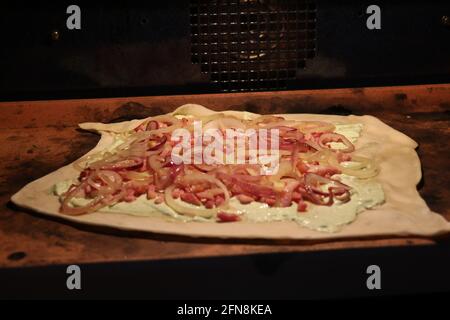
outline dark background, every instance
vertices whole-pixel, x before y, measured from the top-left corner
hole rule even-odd
[[[68,290],[66,286],[66,266],[55,266],[8,269],[0,269],[0,299],[90,299],[94,298],[127,299],[180,299],[189,304],[189,299],[336,299],[386,297],[436,293],[450,293],[450,261],[447,245],[437,245],[433,246],[335,250],[331,251],[271,254],[260,254],[232,257],[220,257],[193,259],[180,259],[81,265],[81,290]],[[369,265],[379,265],[381,272],[381,290],[368,290],[366,284],[368,276],[366,270]]]
[[[190,47],[191,33],[189,12],[195,1],[155,1],[76,2],[81,8],[81,30],[67,30],[66,23],[68,1],[23,3],[18,1],[0,3],[0,100],[149,95],[218,92],[223,88],[211,83],[208,75],[200,72],[200,66],[192,63]],[[450,82],[450,27],[444,25],[442,17],[450,14],[450,1],[375,1],[381,8],[382,30],[367,30],[366,25],[367,14],[365,10],[373,1],[337,1],[317,0],[316,47],[316,57],[307,61],[305,70],[298,70],[296,80],[288,82],[284,89],[343,87]],[[61,37],[56,42],[50,38],[53,31],[58,31]]]

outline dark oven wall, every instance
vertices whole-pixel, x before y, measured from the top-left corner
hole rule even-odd
[[[381,11],[381,29],[368,29],[366,23],[370,15],[365,11],[372,2],[360,1],[290,0],[238,0],[222,1],[192,0],[182,1],[135,2],[131,1],[101,2],[65,2],[1,3],[0,99],[6,100],[143,95],[291,89],[449,82],[450,78],[450,17],[450,3],[442,1],[376,1]],[[67,6],[75,3],[81,8],[81,29],[69,30],[65,24],[71,14],[66,13]]]

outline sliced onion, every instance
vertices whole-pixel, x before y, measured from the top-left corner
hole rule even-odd
[[[295,189],[300,185],[300,181],[293,179],[287,179],[283,180],[286,182],[283,192],[278,202],[279,206],[283,207],[287,207],[291,205],[292,201],[292,194]]]
[[[152,120],[148,122],[146,127],[146,131],[150,131],[155,130],[159,128],[159,123],[157,121],[153,120]]]
[[[282,177],[297,177],[297,176],[294,171],[292,165],[292,163],[288,161],[283,161],[279,163],[278,172],[274,175],[269,176],[268,179],[273,182],[279,181]]]
[[[131,157],[126,159],[122,159],[116,162],[108,164],[101,165],[101,169],[108,170],[113,170],[129,168],[136,167],[143,164],[143,159],[138,157]]]
[[[74,196],[69,196],[64,199],[64,200],[61,206],[60,212],[63,214],[75,216],[91,213],[96,211],[107,205],[102,204],[103,196],[98,197],[93,200],[88,204],[86,206],[78,207],[71,207],[69,204],[73,197]]]
[[[327,145],[327,143],[332,142],[340,142],[344,144],[345,144],[346,148],[344,149],[339,149],[340,152],[347,153],[353,152],[355,149],[354,145],[344,136],[340,134],[334,133],[323,133],[319,138],[319,142],[318,140],[319,145],[323,148],[328,148],[332,149]]]
[[[158,143],[154,146],[148,149],[148,151],[153,151],[161,149],[165,144],[167,142],[167,138],[166,136],[162,136],[161,140],[157,142]]]
[[[319,151],[323,149],[318,143],[312,140],[308,139],[309,140],[305,140],[302,142],[309,146],[318,151]]]
[[[172,193],[176,186],[172,185],[165,189],[164,196],[165,201],[167,205],[179,214],[186,215],[193,217],[198,216],[209,218],[217,214],[218,208],[207,209],[202,207],[195,207],[192,205],[183,205],[183,201],[178,201],[173,197]]]
[[[64,214],[69,215],[75,216],[90,213],[96,211],[106,205],[102,201],[106,198],[103,196],[99,196],[95,198],[85,206],[75,207],[70,206],[71,201],[79,191],[85,187],[85,183],[82,183],[65,195],[61,205],[60,212]]]
[[[211,217],[218,214],[228,207],[231,193],[246,196],[252,199],[282,206],[291,205],[293,192],[318,205],[331,205],[335,199],[343,202],[350,201],[350,187],[338,181],[324,177],[322,173],[316,174],[306,171],[302,180],[297,170],[297,164],[300,158],[308,164],[308,169],[333,166],[345,173],[361,177],[366,177],[379,172],[375,163],[361,157],[352,157],[351,160],[359,163],[357,167],[347,168],[341,164],[338,158],[339,154],[330,149],[328,142],[343,142],[347,147],[338,151],[348,153],[354,151],[354,146],[344,136],[334,133],[334,124],[318,121],[297,122],[272,115],[262,116],[250,121],[243,120],[223,114],[216,113],[201,118],[203,122],[203,129],[214,128],[221,129],[272,128],[280,130],[280,149],[288,149],[289,153],[280,151],[281,157],[277,174],[270,176],[261,176],[259,165],[236,165],[224,166],[200,164],[176,166],[168,160],[173,146],[167,142],[169,134],[180,126],[193,131],[192,119],[185,118],[181,120],[171,115],[166,115],[150,118],[141,124],[143,131],[133,132],[127,141],[114,149],[114,153],[102,153],[102,159],[88,166],[90,171],[84,176],[80,175],[80,184],[67,192],[62,202],[61,212],[76,215],[95,211],[119,201],[129,201],[144,190],[147,192],[149,183],[157,190],[164,190],[165,203],[178,213],[191,216]],[[196,206],[174,198],[172,193],[176,187],[185,192],[190,192],[201,200],[202,204]],[[74,197],[86,195],[93,200],[83,207],[70,207],[70,202]],[[328,191],[320,190],[323,185],[328,186]],[[85,169],[77,163],[79,171]],[[316,151],[309,155],[310,148]],[[88,164],[88,159],[79,159],[84,161]],[[157,143],[150,147],[150,142]]]
[[[144,133],[155,135],[156,134],[165,133],[169,133],[177,129],[182,127],[183,123],[182,121],[170,115],[164,115],[160,116],[157,116],[150,119],[150,121],[156,121],[159,123],[163,123],[169,126],[165,127],[161,127],[158,123],[158,129],[153,130],[149,131],[145,131]]]
[[[350,187],[344,184],[339,181],[332,179],[323,177],[319,175],[312,173],[305,173],[304,178],[305,186],[309,188],[317,193],[323,194],[324,192],[319,188],[317,188],[321,185],[326,185],[330,184],[329,188],[335,188],[336,192],[338,190],[348,190],[351,188]]]
[[[298,151],[299,151],[298,144],[296,144],[292,151],[290,155],[291,157],[291,167],[293,168],[293,172],[296,172],[297,163],[299,158]]]
[[[325,178],[315,174],[307,173],[305,176],[305,184],[304,188],[306,192],[302,194],[305,198],[313,203],[318,205],[322,205],[331,206],[334,202],[333,197],[343,202],[346,202],[350,200],[350,187],[338,181],[331,179]],[[322,190],[317,186],[321,185],[331,184],[328,188],[328,192]],[[326,196],[329,200],[325,201]]]
[[[262,178],[262,176],[255,176],[244,174],[233,174],[230,176],[234,179],[241,180],[247,182],[259,182]]]
[[[162,162],[164,159],[161,157],[157,155],[151,155],[150,157],[149,155],[148,161],[150,168],[154,170],[156,172],[163,167],[163,163]]]
[[[126,171],[124,175],[127,179],[137,181],[144,181],[149,183],[153,181],[152,175],[151,177],[148,172],[142,172],[130,171]]]
[[[98,172],[98,177],[104,181],[107,184],[116,188],[119,188],[122,182],[122,178],[117,172],[109,170],[102,170]]]
[[[376,162],[370,159],[364,157],[358,156],[352,156],[352,161],[361,163],[358,169],[351,169],[341,165],[336,158],[329,158],[330,164],[338,168],[342,173],[360,178],[362,179],[371,178],[377,175],[379,171],[379,168]]]
[[[240,187],[245,194],[249,194],[254,195],[260,197],[273,197],[277,194],[276,193],[271,187],[259,184],[247,182],[239,179],[232,179],[233,183]]]
[[[193,164],[193,166],[201,171],[206,172],[208,172],[217,169],[218,167],[219,166],[215,165],[199,164]]]
[[[180,177],[179,181],[177,182],[183,185],[191,185],[195,183],[196,182],[205,182],[205,181],[222,189],[224,196],[225,200],[222,206],[227,206],[230,198],[230,195],[226,186],[218,179],[210,175],[203,173],[196,173],[188,175],[187,175]]]
[[[351,195],[349,190],[345,190],[342,194],[338,194],[335,192],[333,193],[335,198],[336,199],[342,202],[342,203],[346,203],[350,201],[351,199]]]
[[[122,177],[117,173],[113,171],[103,170],[98,170],[92,172],[85,180],[90,187],[94,188],[94,190],[88,192],[89,194],[97,196],[98,195],[108,195],[114,193],[121,188],[122,182]]]
[[[196,194],[199,198],[214,199],[215,196],[223,194],[223,190],[220,188],[213,188],[200,192],[196,193]]]
[[[306,193],[302,193],[302,195],[304,198],[317,205],[330,206],[334,203],[333,199],[333,195],[331,191],[329,192],[328,197],[328,201],[325,201],[324,197],[323,197],[316,193],[312,190],[310,188],[306,188]]]
[[[319,162],[317,163],[322,164],[326,165],[330,163],[330,158],[336,158],[335,154],[329,150],[328,149],[324,149],[313,153],[301,155],[303,159],[309,162]]]

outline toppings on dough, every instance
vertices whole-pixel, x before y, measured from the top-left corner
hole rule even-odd
[[[334,206],[349,202],[352,197],[352,187],[340,181],[339,173],[364,179],[375,177],[379,170],[377,163],[369,158],[357,155],[355,145],[344,134],[336,133],[334,124],[322,121],[305,121],[289,120],[279,116],[269,115],[241,118],[221,113],[211,113],[205,116],[194,116],[186,114],[169,114],[149,118],[122,135],[122,143],[100,154],[83,158],[75,164],[81,170],[78,179],[61,197],[61,213],[69,215],[87,214],[123,202],[132,202],[142,196],[157,204],[163,203],[180,215],[205,218],[221,222],[241,221],[242,213],[232,206],[230,199],[236,199],[242,205],[249,205],[256,202],[272,207],[282,208],[295,206],[299,215],[309,211],[310,205],[321,206]],[[88,201],[84,206],[76,206],[71,202],[75,198],[82,198]],[[209,149],[210,161],[204,160]],[[234,139],[228,139],[230,132],[234,133]],[[202,130],[203,135],[196,134],[197,130]]]

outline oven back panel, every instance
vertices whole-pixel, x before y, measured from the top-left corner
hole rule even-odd
[[[81,30],[68,30],[66,26],[68,2],[23,4],[0,4],[0,34],[2,46],[0,52],[0,99],[4,100],[198,93],[274,90],[450,82],[450,4],[442,1],[377,1],[381,11],[381,30],[369,30],[365,24],[369,16],[365,11],[372,2],[360,1],[294,0],[232,0],[226,1],[190,0],[192,1],[138,2],[128,1],[87,3],[79,2],[81,13]]]

